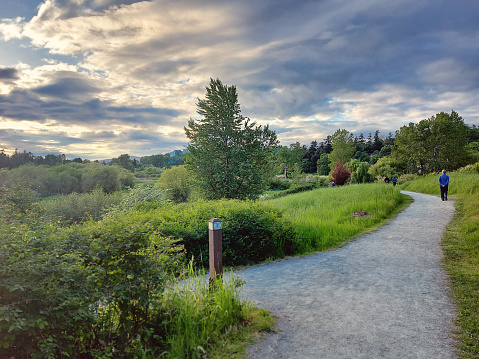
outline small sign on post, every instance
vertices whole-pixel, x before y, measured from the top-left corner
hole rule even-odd
[[[209,263],[210,283],[214,281],[215,278],[221,278],[223,273],[222,254],[222,223],[220,219],[216,218],[209,219]]]

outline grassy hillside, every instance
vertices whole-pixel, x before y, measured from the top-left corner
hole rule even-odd
[[[399,190],[390,185],[374,183],[330,188],[323,188],[279,198],[269,201],[276,207],[284,211],[284,216],[292,221],[296,231],[295,246],[296,252],[302,254],[325,250],[339,246],[345,241],[349,240],[362,233],[378,226],[398,212],[409,201],[407,197],[400,194]]]
[[[447,228],[442,243],[445,256],[444,266],[450,276],[452,289],[453,299],[457,307],[458,317],[457,321],[458,327],[458,337],[460,341],[460,358],[479,358],[479,352],[479,174],[454,173],[450,173],[449,198],[456,200],[456,213],[454,218]],[[406,190],[439,195],[438,175],[430,175],[404,184],[402,188]]]

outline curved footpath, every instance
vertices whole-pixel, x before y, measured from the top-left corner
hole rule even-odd
[[[454,309],[449,299],[447,278],[441,267],[442,252],[439,243],[446,225],[453,218],[454,206],[451,201],[443,202],[438,197],[410,192],[402,192],[413,197],[414,202],[387,225],[372,233],[363,236],[340,249],[266,264],[236,272],[248,282],[243,288],[244,297],[278,316],[277,328],[278,332],[267,336],[265,340],[250,348],[249,358],[284,358],[299,359],[332,358],[379,358],[419,358],[430,359],[455,358],[453,332]]]

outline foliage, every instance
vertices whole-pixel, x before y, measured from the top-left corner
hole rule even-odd
[[[332,151],[329,155],[329,159],[333,165],[333,168],[339,161],[343,164],[349,162],[353,155],[355,151],[354,138],[353,134],[344,129],[338,129],[331,137],[332,147]]]
[[[285,190],[291,187],[292,181],[287,179],[281,178],[277,176],[273,176],[270,180],[268,184],[268,189],[271,190]]]
[[[133,188],[126,192],[121,194],[120,200],[116,203],[108,207],[105,207],[102,213],[103,218],[108,218],[117,216],[121,214],[129,213],[133,209],[140,209],[145,210],[158,208],[159,205],[166,202],[166,196],[164,191],[155,186],[149,184],[146,184]]]
[[[130,172],[134,172],[135,168],[134,163],[130,158],[131,157],[127,154],[122,154],[117,158],[113,158],[110,163],[110,165],[117,165],[121,167]]]
[[[81,184],[83,192],[89,192],[95,189],[101,189],[107,193],[118,191],[126,187],[134,185],[134,176],[126,170],[117,166],[105,166],[97,163],[93,163],[85,166],[85,171],[82,177]]]
[[[444,263],[452,285],[452,295],[457,307],[458,317],[456,323],[458,327],[457,336],[460,342],[459,353],[459,358],[477,358],[479,354],[479,301],[479,254],[479,173],[453,172],[449,174],[451,180],[449,189],[450,193],[456,201],[456,212],[452,221],[448,226],[441,244],[445,255]],[[403,187],[408,190],[438,195],[440,190],[437,181],[438,174],[421,177],[414,181],[407,182]]]
[[[58,196],[42,201],[41,204],[44,208],[47,215],[58,217],[65,224],[79,223],[89,219],[99,220],[102,214],[105,209],[119,204],[122,199],[123,195],[119,192],[108,194],[101,189],[96,189],[89,193],[73,193],[68,195]]]
[[[348,180],[351,175],[351,171],[340,161],[338,161],[335,165],[334,169],[331,173],[331,181],[335,183],[336,185],[341,186],[347,183]]]
[[[134,178],[133,174],[118,166],[104,166],[98,163],[81,164],[74,162],[53,167],[49,167],[42,165],[37,166],[32,164],[24,165],[9,171],[2,171],[0,175],[0,186],[11,187],[19,185],[34,190],[44,197],[56,194],[85,193],[93,190],[99,188],[108,193],[120,190],[134,185]]]
[[[445,169],[452,171],[466,164],[469,160],[468,154],[469,152],[464,149],[468,142],[468,136],[469,130],[462,118],[453,110],[450,114],[442,112],[428,119],[423,120],[416,124],[412,123],[406,126],[401,127],[396,133],[395,145],[393,153],[400,161],[407,163],[407,169],[409,173],[418,173],[422,174],[436,172]]]
[[[209,262],[208,251],[208,221],[212,218],[220,218],[223,223],[222,235],[223,239],[223,263],[227,266],[240,265],[259,262],[269,258],[279,258],[292,253],[291,243],[294,232],[289,221],[282,217],[281,212],[265,202],[242,201],[232,200],[220,200],[218,201],[203,201],[173,205],[163,206],[147,211],[139,210],[116,216],[120,220],[126,217],[139,223],[150,223],[164,235],[178,239],[184,247],[189,258],[194,258],[196,265],[207,266]]]
[[[331,162],[327,153],[322,153],[324,154],[321,154],[320,158],[317,162],[317,170],[319,175],[323,175],[324,176],[328,175],[331,170],[330,165]]]
[[[185,167],[186,166],[177,166],[170,169],[165,170],[161,175],[157,182],[157,186],[166,191],[168,199],[176,203],[187,202],[190,195],[191,189],[189,178],[189,175]]]
[[[284,179],[288,178],[289,173],[291,178],[293,173],[299,175],[302,171],[301,165],[303,157],[306,152],[305,148],[301,146],[299,142],[290,145],[290,147],[281,146],[278,150],[274,151],[274,160],[277,164],[277,166],[281,169],[280,172],[284,174]]]
[[[121,223],[114,220],[86,224],[82,226],[57,228],[50,223],[39,223],[32,218],[23,225],[19,222],[14,228],[0,222],[0,278],[0,357],[24,357],[41,358],[68,357],[113,357],[122,358],[137,357],[139,349],[157,347],[164,333],[161,308],[156,304],[169,279],[179,268],[181,257],[180,249],[173,240],[163,237],[149,225],[138,226],[124,217]]]
[[[187,169],[194,175],[198,186],[208,199],[231,198],[237,199],[256,198],[263,192],[271,172],[270,167],[270,158],[271,152],[278,142],[274,131],[269,130],[268,126],[262,127],[242,116],[235,86],[224,86],[219,79],[211,79],[210,86],[206,88],[206,99],[197,101],[197,113],[204,118],[197,121],[190,120],[185,128],[186,135],[190,141],[188,148],[189,152],[186,156]]]
[[[165,309],[167,317],[172,318],[172,323],[168,327],[166,334],[169,347],[168,356],[172,358],[198,358],[203,356],[209,348],[217,342],[224,339],[228,332],[235,328],[239,329],[237,325],[249,317],[248,311],[250,306],[246,303],[242,303],[239,293],[239,288],[245,283],[240,278],[231,276],[225,280],[217,279],[210,284],[204,274],[199,276],[190,266],[188,279],[183,277],[183,281],[165,293]]]
[[[468,173],[470,174],[479,173],[479,162],[476,162],[476,163],[465,166],[459,169],[458,170],[459,173]]]
[[[366,162],[360,162],[357,167],[352,174],[350,180],[350,182],[354,184],[365,183],[370,183],[374,182],[375,178],[374,174],[369,173],[369,164]]]
[[[404,172],[405,168],[402,163],[390,156],[381,158],[374,164],[370,166],[369,171],[371,173],[377,177],[382,178],[387,176],[391,178],[394,176],[398,176],[399,174]]]

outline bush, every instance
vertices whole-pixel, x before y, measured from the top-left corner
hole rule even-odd
[[[103,211],[107,208],[119,204],[122,198],[122,194],[118,192],[110,194],[105,193],[102,189],[97,189],[89,193],[75,193],[67,195],[59,196],[44,201],[40,204],[45,208],[46,214],[58,217],[67,223],[78,223],[90,218],[95,219],[99,219]]]
[[[479,173],[479,162],[476,162],[478,163],[468,165],[457,170],[457,172],[461,173],[465,173],[472,174]]]
[[[176,203],[187,202],[191,191],[189,178],[189,174],[186,169],[184,165],[180,165],[182,166],[177,166],[170,169],[166,169],[161,175],[157,183],[157,184],[161,189],[165,190],[167,195],[170,200]]]
[[[351,171],[340,161],[338,161],[334,169],[331,174],[331,181],[340,186],[346,184],[347,181],[351,175]]]
[[[150,223],[164,235],[178,239],[185,249],[189,258],[193,257],[197,265],[207,267],[209,262],[208,251],[208,221],[212,218],[221,218],[223,223],[223,263],[227,266],[241,265],[259,262],[269,258],[279,258],[294,252],[291,246],[294,235],[294,230],[290,222],[283,217],[281,211],[264,202],[226,200],[164,206],[148,212],[134,211],[124,215],[134,219],[139,223]]]
[[[290,188],[291,186],[291,180],[275,176],[270,179],[270,180],[268,184],[268,189],[271,190],[285,190]]]
[[[34,229],[25,225],[7,226],[0,224],[0,278],[0,357],[4,358],[109,357],[121,358],[140,357],[139,349],[159,347],[159,340],[164,337],[162,313],[158,300],[168,281],[180,269],[181,259],[180,249],[173,240],[163,237],[149,225],[139,226],[123,217],[122,222],[112,220],[68,228],[56,228],[47,223]],[[135,347],[135,340],[143,344]]]

